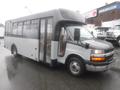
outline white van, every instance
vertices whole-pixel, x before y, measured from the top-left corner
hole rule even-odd
[[[120,25],[115,25],[115,26],[107,31],[107,36],[106,40],[116,41],[120,47]]]

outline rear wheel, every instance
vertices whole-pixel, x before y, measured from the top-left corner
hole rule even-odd
[[[12,46],[11,53],[14,55],[12,56],[17,56],[18,55],[17,50],[18,49],[14,46]]]
[[[74,57],[73,57],[71,58],[70,58],[68,63],[67,66],[70,73],[75,76],[80,76],[84,74],[85,70],[85,66],[83,62],[78,58]]]

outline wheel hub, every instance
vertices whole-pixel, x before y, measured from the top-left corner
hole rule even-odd
[[[78,62],[74,61],[70,63],[70,69],[73,74],[78,74],[80,71],[80,66]]]

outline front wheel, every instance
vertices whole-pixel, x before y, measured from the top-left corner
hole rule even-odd
[[[72,75],[77,76],[82,76],[80,75],[84,74],[85,70],[85,66],[83,62],[78,58],[74,57],[73,57],[69,59],[69,63],[67,65],[69,71]]]

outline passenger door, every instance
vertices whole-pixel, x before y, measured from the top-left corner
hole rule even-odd
[[[60,33],[59,41],[58,48],[58,54],[60,57],[64,56],[66,48],[66,43],[67,39],[66,41],[67,37],[66,31],[64,27],[62,27]]]
[[[45,26],[46,28],[46,23],[45,19],[41,19],[40,22],[40,35],[39,48],[40,49],[39,52],[39,57],[41,61],[44,61],[45,59],[44,55],[45,53],[45,33],[46,29]]]
[[[40,30],[40,41],[39,48],[40,46],[39,54],[40,52],[39,56],[41,61],[49,63],[51,58],[51,46],[52,32],[52,18],[48,18],[46,19],[41,19]]]

